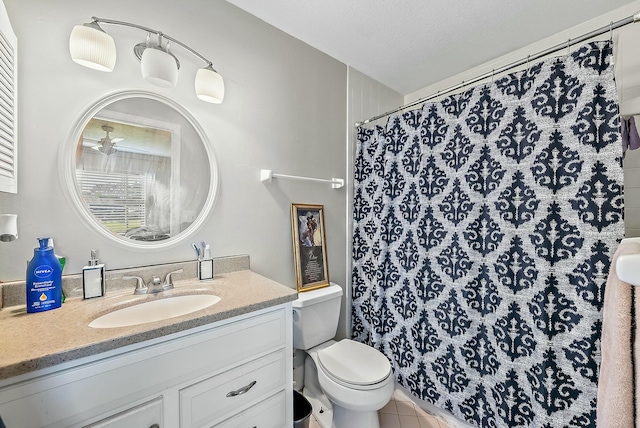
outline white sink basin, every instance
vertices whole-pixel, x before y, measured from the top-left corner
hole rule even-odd
[[[96,328],[110,328],[130,326],[158,321],[187,314],[212,306],[220,301],[220,297],[212,295],[183,295],[150,301],[113,311],[102,316],[89,323],[89,327]]]

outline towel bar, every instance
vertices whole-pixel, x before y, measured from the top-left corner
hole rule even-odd
[[[260,174],[261,181],[267,183],[271,182],[272,178],[280,178],[296,180],[312,181],[319,182],[323,182],[330,183],[333,189],[343,188],[344,184],[344,179],[337,178],[325,179],[308,177],[288,175],[282,174],[273,173],[272,170],[261,169]]]

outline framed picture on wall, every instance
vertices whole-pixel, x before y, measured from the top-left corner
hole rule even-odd
[[[294,204],[291,207],[291,216],[295,271],[298,293],[324,287],[329,285],[329,278],[325,237],[325,226],[323,214],[323,205]]]

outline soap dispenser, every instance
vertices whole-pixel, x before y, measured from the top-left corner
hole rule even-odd
[[[84,299],[94,298],[103,296],[105,292],[105,264],[99,264],[96,254],[96,250],[91,250],[91,258],[88,262],[87,266],[83,267],[83,295]]]

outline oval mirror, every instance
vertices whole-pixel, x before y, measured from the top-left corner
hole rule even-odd
[[[60,153],[60,170],[72,201],[88,224],[104,235],[128,246],[148,249],[165,247],[188,236],[199,227],[211,210],[216,194],[218,178],[217,166],[205,134],[192,116],[183,108],[168,98],[144,91],[126,91],[109,95],[99,100],[82,114],[70,131]]]

